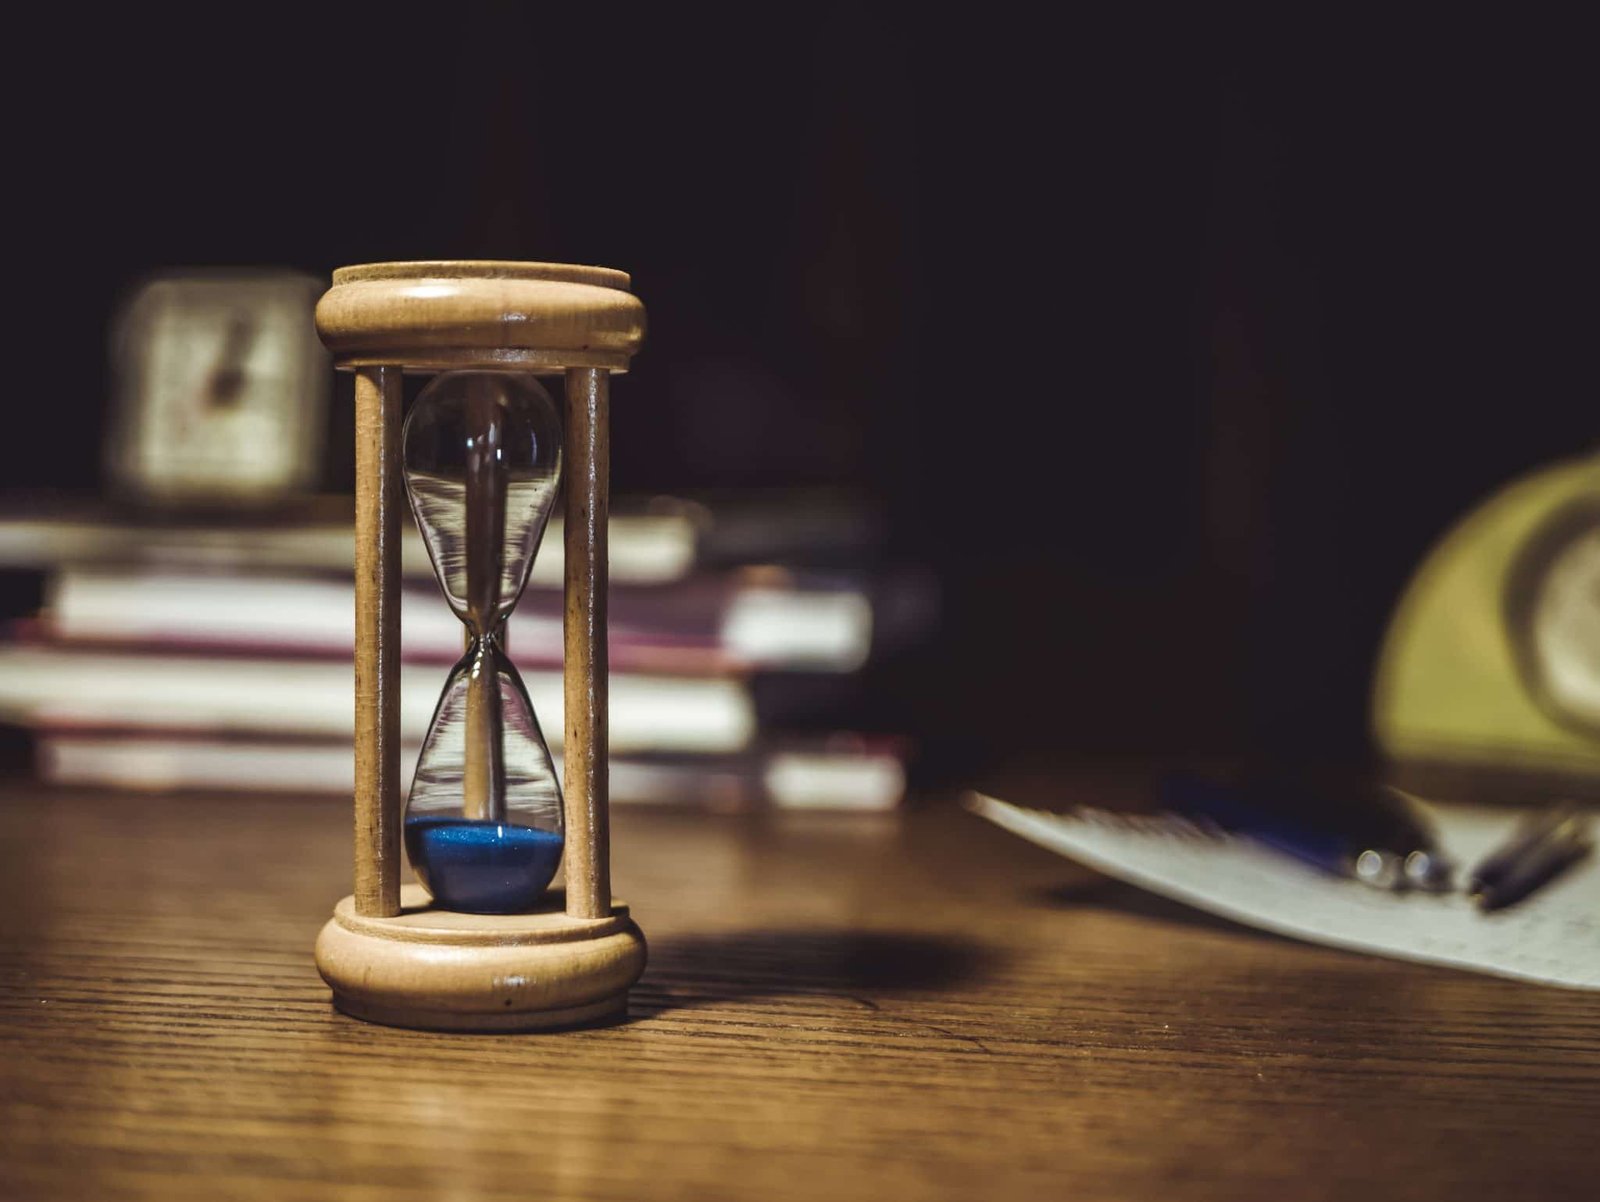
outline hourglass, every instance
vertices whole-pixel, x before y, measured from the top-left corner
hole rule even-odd
[[[540,263],[418,262],[340,268],[317,308],[317,328],[339,368],[356,374],[357,489],[356,574],[355,892],[339,904],[317,940],[317,963],[340,1011],[372,1021],[432,1030],[516,1030],[578,1024],[619,1014],[645,963],[644,940],[625,907],[610,896],[608,863],[605,606],[610,374],[624,371],[643,337],[643,311],[625,274],[605,269]],[[445,598],[463,625],[465,652],[446,678],[402,812],[399,773],[399,563],[401,514],[408,499]],[[564,497],[565,648],[562,781],[506,645],[505,626],[523,588],[560,488]],[[401,373],[433,373],[401,429]],[[540,377],[564,377],[565,440],[560,413]],[[402,845],[420,884],[400,886]],[[548,887],[559,864],[564,866],[565,890]]]

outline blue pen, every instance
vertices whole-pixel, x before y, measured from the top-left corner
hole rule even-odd
[[[1292,782],[1270,780],[1232,787],[1189,775],[1175,775],[1162,782],[1162,804],[1189,819],[1207,821],[1230,832],[1240,834],[1319,869],[1386,890],[1417,888],[1435,891],[1449,888],[1452,868],[1437,849],[1421,820],[1399,796],[1386,789],[1360,788],[1341,795],[1325,795]]]

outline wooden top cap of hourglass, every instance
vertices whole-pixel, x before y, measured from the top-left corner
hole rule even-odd
[[[466,260],[376,263],[339,268],[316,310],[316,328],[341,369],[396,364],[407,370],[434,371],[474,367],[507,367],[555,373],[569,367],[596,367],[622,373],[644,339],[645,307],[631,292],[629,275],[609,268],[545,263]]]

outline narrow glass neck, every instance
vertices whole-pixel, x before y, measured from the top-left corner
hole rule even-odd
[[[508,652],[507,627],[509,616],[504,616],[488,631],[481,633],[475,632],[470,622],[463,618],[463,654],[465,658],[470,658],[479,652],[481,648],[489,647],[503,655]]]

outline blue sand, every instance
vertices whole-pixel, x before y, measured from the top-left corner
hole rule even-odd
[[[517,913],[531,910],[543,894],[556,871],[565,843],[561,833],[507,824],[450,817],[421,817],[405,822],[405,843],[412,867],[439,907],[474,913]]]

